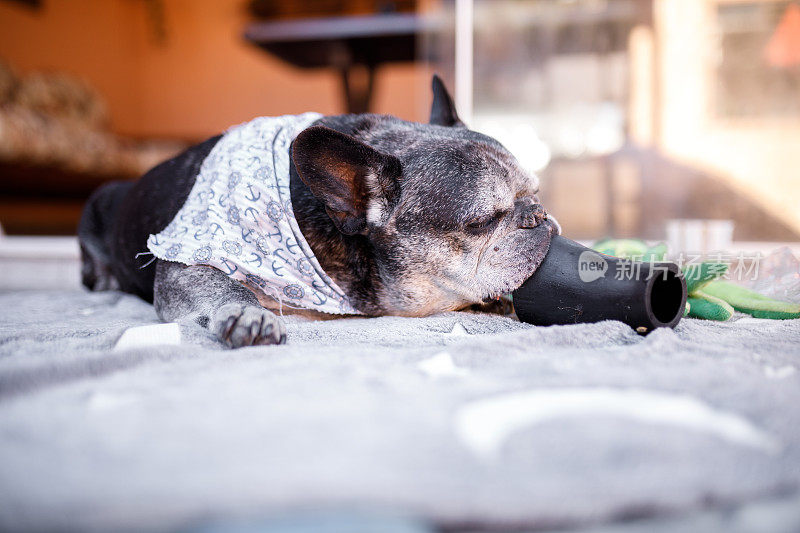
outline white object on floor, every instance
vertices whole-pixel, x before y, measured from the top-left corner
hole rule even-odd
[[[166,323],[164,324],[155,324],[130,328],[125,331],[115,345],[114,350],[119,351],[128,349],[162,345],[179,345],[181,341],[180,329],[178,323]]]
[[[782,446],[775,438],[759,429],[741,416],[716,409],[693,397],[634,389],[590,388],[563,388],[561,389],[539,390],[508,394],[472,402],[460,408],[455,417],[456,432],[460,439],[473,453],[486,459],[495,459],[506,440],[515,432],[534,425],[565,417],[598,416],[617,417],[644,423],[668,425],[694,431],[711,434],[732,443],[753,448],[771,454],[779,452]]]
[[[456,322],[451,330],[447,335],[454,336],[469,336],[470,334],[464,327],[460,322]]]
[[[451,355],[447,352],[440,352],[429,358],[417,363],[417,367],[424,373],[431,377],[441,377],[460,376],[468,373],[468,370],[455,365]]]

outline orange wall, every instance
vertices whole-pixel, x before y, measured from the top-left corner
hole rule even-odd
[[[161,45],[154,41],[144,0],[45,0],[43,9],[34,11],[9,3],[0,3],[0,56],[23,72],[42,68],[68,71],[86,78],[103,94],[108,103],[114,131],[129,135],[201,138],[216,133],[231,125],[259,115],[275,115],[312,110],[327,114],[344,113],[338,75],[328,70],[302,70],[292,67],[244,42],[241,35],[248,19],[243,0],[164,0],[167,41]],[[427,117],[429,70],[425,67],[408,64],[383,67],[378,76],[373,107],[376,112],[389,113],[411,120],[423,120]]]
[[[112,113],[114,126],[130,126],[138,120],[140,103],[131,89],[136,79],[136,53],[133,27],[130,22],[137,8],[137,2],[113,0],[46,0],[44,9],[32,10],[12,3],[0,2],[0,59],[7,61],[21,73],[33,70],[59,70],[78,75],[87,80],[103,94]]]

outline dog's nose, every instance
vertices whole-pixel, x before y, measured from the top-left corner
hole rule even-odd
[[[522,228],[533,228],[539,225],[549,217],[541,204],[536,203],[529,206],[527,206],[521,217],[519,227]]]

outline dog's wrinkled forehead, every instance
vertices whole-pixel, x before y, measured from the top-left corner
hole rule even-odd
[[[535,177],[522,169],[512,154],[493,138],[467,129],[428,125],[405,128],[399,123],[397,129],[379,134],[371,142],[390,152],[402,162],[400,217],[404,212],[409,216],[419,217],[433,226],[443,230],[455,229],[466,220],[512,206],[515,197],[521,194],[535,194],[539,184]]]

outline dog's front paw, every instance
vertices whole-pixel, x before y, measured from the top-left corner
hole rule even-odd
[[[503,297],[479,304],[474,304],[469,307],[471,311],[494,314],[504,315],[508,315],[514,312],[513,304],[511,300],[504,296]]]
[[[215,314],[211,330],[224,342],[233,348],[258,345],[282,344],[286,342],[286,331],[282,320],[271,312],[259,306],[234,303],[230,303],[219,308]]]

